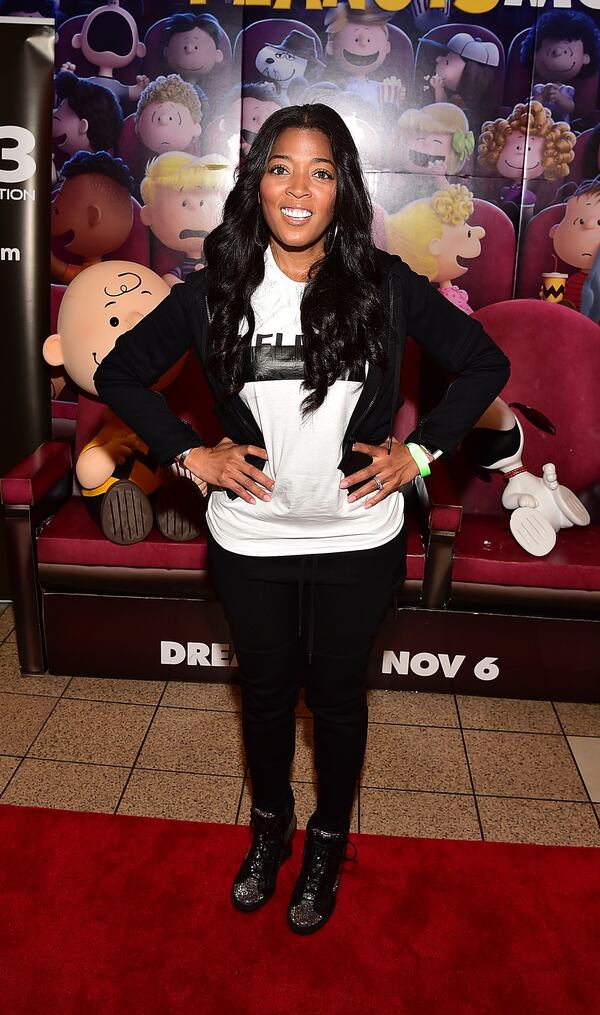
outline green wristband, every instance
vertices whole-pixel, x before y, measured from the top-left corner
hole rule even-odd
[[[430,467],[428,458],[420,445],[413,443],[407,443],[406,446],[417,465],[418,465],[420,474],[422,477],[426,477],[430,475]]]

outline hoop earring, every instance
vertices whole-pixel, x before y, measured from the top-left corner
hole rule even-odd
[[[329,254],[332,249],[338,234],[338,225],[336,221],[334,228],[333,237],[329,241],[329,233],[325,244],[325,253]]]
[[[264,241],[261,237],[261,222],[257,222],[255,230],[254,242],[258,246],[264,251],[265,247]],[[259,210],[259,217],[262,218],[262,215]]]

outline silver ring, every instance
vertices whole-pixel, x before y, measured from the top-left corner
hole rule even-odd
[[[376,474],[373,478],[379,492],[383,489],[383,484],[379,477]]]

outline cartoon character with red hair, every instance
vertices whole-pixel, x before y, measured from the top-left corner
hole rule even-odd
[[[540,178],[552,181],[564,179],[569,173],[569,166],[573,159],[576,136],[565,122],[555,122],[548,109],[539,102],[533,101],[529,103],[518,103],[508,117],[484,122],[479,140],[478,157],[482,166],[514,182],[500,190],[500,204],[535,205],[536,194],[527,188],[527,181]]]

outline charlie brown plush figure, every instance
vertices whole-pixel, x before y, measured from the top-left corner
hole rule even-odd
[[[171,469],[160,466],[147,445],[107,407],[100,429],[79,453],[75,471],[87,505],[109,540],[122,544],[136,543],[147,536],[154,519],[163,536],[185,542],[199,534],[203,495],[207,492],[206,486],[176,465]],[[96,395],[93,376],[102,359],[113,347],[119,335],[129,330],[160,303],[169,292],[169,286],[152,270],[142,265],[123,261],[105,261],[86,268],[73,280],[64,293],[58,316],[58,331],[43,342],[44,359],[52,366],[63,366],[73,381],[86,393]],[[165,388],[174,380],[183,365],[183,356],[154,386],[158,390]]]

